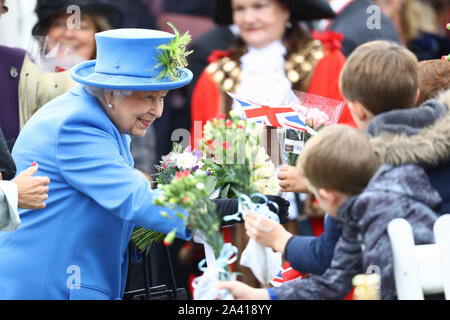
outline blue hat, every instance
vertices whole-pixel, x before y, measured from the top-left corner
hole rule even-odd
[[[150,91],[169,90],[179,88],[191,82],[193,74],[190,70],[181,66],[175,67],[175,71],[176,77],[166,75],[167,67],[159,62],[162,55],[166,55],[170,61],[175,61],[164,47],[170,44],[177,37],[173,34],[157,30],[124,28],[105,31],[95,34],[97,49],[96,59],[80,63],[71,69],[71,76],[77,82],[84,84],[107,89],[112,89],[142,91]]]

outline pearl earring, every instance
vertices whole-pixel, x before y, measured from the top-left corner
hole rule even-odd
[[[110,109],[114,108],[112,107],[114,106],[110,103],[108,103],[107,107]]]
[[[289,21],[288,20],[285,24],[285,28],[288,29],[292,28],[292,23]]]

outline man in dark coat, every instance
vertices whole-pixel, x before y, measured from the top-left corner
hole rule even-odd
[[[333,31],[344,34],[344,37],[341,50],[346,57],[357,47],[362,44],[374,40],[388,40],[400,43],[398,34],[392,22],[387,16],[382,13],[380,8],[371,0],[353,0],[341,1],[329,0],[328,1],[336,13],[336,17],[325,25],[325,29],[319,31]]]

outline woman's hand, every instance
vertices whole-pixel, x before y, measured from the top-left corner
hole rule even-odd
[[[251,214],[244,217],[246,232],[249,237],[253,239],[260,244],[264,246],[269,247],[273,249],[278,252],[284,253],[285,247],[288,241],[293,235],[289,232],[281,225],[275,221],[271,219],[262,217],[255,214]]]
[[[282,192],[289,192],[304,193],[309,192],[304,178],[298,172],[297,168],[293,166],[282,166],[277,176],[280,181],[279,185]]]
[[[24,209],[41,209],[46,207],[44,201],[48,199],[48,194],[50,179],[47,177],[38,177],[40,176],[32,177],[38,171],[38,165],[34,165],[19,173],[16,178],[11,181],[17,184],[18,190],[18,207]]]
[[[266,289],[261,289],[253,288],[241,282],[237,281],[222,281],[217,284],[217,289],[225,289],[229,290],[236,300],[270,300],[270,296]]]

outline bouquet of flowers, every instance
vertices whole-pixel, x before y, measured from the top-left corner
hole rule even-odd
[[[200,231],[205,236],[208,243],[213,249],[215,254],[219,255],[223,244],[223,240],[220,231],[220,223],[219,218],[215,210],[215,204],[209,200],[209,193],[204,185],[207,183],[207,175],[203,170],[198,170],[192,174],[187,170],[177,172],[171,183],[160,185],[159,188],[161,191],[160,195],[154,199],[154,204],[160,206],[169,208],[175,211],[175,216],[169,216],[164,210],[159,213],[167,218],[180,219],[184,220],[188,226]],[[133,232],[132,239],[137,247],[142,251],[148,252],[153,241],[162,237],[165,245],[169,245],[174,241],[176,228],[166,235],[161,234],[157,235],[154,231],[142,228],[138,228]],[[186,221],[186,217],[179,211],[181,208],[189,212],[189,221]]]
[[[258,123],[239,119],[239,112],[231,110],[229,120],[222,114],[205,124],[203,132],[204,138],[201,143],[202,149],[207,157],[204,161],[207,168],[216,179],[216,187],[221,188],[220,198],[238,198],[238,211],[223,218],[225,221],[240,220],[240,216],[250,213],[273,217],[279,222],[278,214],[273,213],[267,205],[271,204],[277,207],[276,203],[270,201],[262,194],[276,194],[278,190],[278,182],[275,175],[275,168],[264,148],[260,146],[260,138],[263,125]],[[274,253],[271,249],[265,248],[251,240],[243,252],[240,261],[241,265],[248,266],[261,282],[266,283],[275,275],[281,265],[281,255]],[[219,275],[224,259],[220,257],[217,262],[219,266],[214,269]],[[261,198],[262,202],[252,202],[256,197]],[[196,284],[199,288],[203,287],[203,281]],[[206,291],[201,288],[200,292]]]
[[[275,175],[275,169],[273,164],[267,155],[264,148],[260,146],[260,134],[263,127],[258,124],[241,120],[237,112],[232,110],[230,114],[231,119],[225,119],[225,115],[221,114],[214,119],[206,123],[203,129],[204,137],[200,144],[205,157],[203,160],[207,169],[216,180],[216,189],[220,189],[219,198],[235,198],[242,194],[250,194],[257,192],[268,194],[276,193],[277,183]]]
[[[341,101],[327,98],[313,94],[296,91],[288,91],[285,96],[283,104],[292,107],[297,113],[298,117],[309,129],[301,130],[282,128],[279,129],[279,138],[282,152],[281,153],[282,161],[288,165],[295,166],[299,155],[303,149],[304,145],[312,135],[326,126],[336,124],[343,110],[345,103]]]
[[[155,199],[154,203],[158,205],[174,208],[178,204],[189,212],[193,203],[186,199],[200,199],[207,198],[212,191],[214,186],[214,180],[209,177],[209,172],[198,170],[203,166],[201,150],[192,150],[189,146],[183,151],[181,145],[174,143],[172,151],[161,158],[160,165],[156,166],[157,170],[155,177],[159,185],[159,189],[163,191],[161,197]],[[170,245],[176,232],[172,232],[167,235],[159,232],[141,227],[137,227],[132,234],[131,239],[141,251],[148,253],[153,241],[160,242],[164,240],[165,245]],[[179,184],[179,180],[184,177],[190,177],[190,183]],[[181,201],[176,197],[181,197],[183,191],[188,191],[181,199],[186,201]],[[181,187],[186,188],[193,185],[195,190],[182,189]],[[167,204],[160,200],[167,198]],[[195,189],[197,185],[202,189]],[[212,204],[208,204],[212,210]],[[178,187],[180,190],[176,191]]]
[[[169,154],[162,156],[161,160],[159,165],[155,166],[157,170],[155,177],[158,184],[169,184],[173,179],[178,172],[183,171],[188,171],[192,173],[203,166],[202,157],[202,151],[195,149],[193,151],[189,145],[183,152],[182,146],[175,142],[173,144],[172,150]]]

